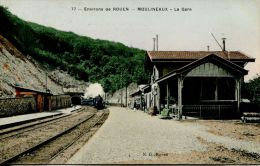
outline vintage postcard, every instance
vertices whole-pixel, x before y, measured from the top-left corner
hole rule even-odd
[[[234,164],[260,164],[260,9],[260,1],[255,0],[126,0],[0,0],[0,164]]]

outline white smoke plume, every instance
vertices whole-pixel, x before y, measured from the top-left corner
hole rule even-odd
[[[99,95],[102,96],[104,96],[104,91],[102,86],[100,86],[102,85],[98,83],[95,83],[91,84],[86,88],[85,93],[83,98],[95,97]]]

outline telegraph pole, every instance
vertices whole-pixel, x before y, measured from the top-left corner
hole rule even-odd
[[[48,78],[48,73],[46,71],[46,93],[48,92],[47,83],[47,78],[48,80],[47,76]]]
[[[123,75],[121,71],[121,87],[120,85],[121,91],[121,107],[123,107],[123,100],[122,102],[123,96],[123,87],[122,84],[123,86],[122,80],[123,82],[123,77],[122,79]]]
[[[125,95],[126,102],[125,100],[126,108],[128,106],[127,103],[127,84],[125,88],[126,88],[126,95],[125,93],[126,97]]]

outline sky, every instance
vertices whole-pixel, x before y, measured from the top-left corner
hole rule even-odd
[[[221,38],[226,37],[226,51],[240,51],[251,57],[256,59],[256,62],[248,63],[244,69],[250,70],[244,81],[252,80],[260,72],[260,0],[163,0],[0,0],[0,5],[8,7],[11,12],[24,20],[33,22],[65,31],[71,31],[78,34],[95,38],[113,41],[120,42],[128,46],[149,50],[153,49],[153,38],[157,33],[159,36],[159,50],[176,51],[206,51],[209,44],[211,51],[220,51],[221,49],[211,35],[211,32],[221,44]],[[157,7],[168,11],[147,11]],[[138,8],[145,8],[146,11],[139,11]],[[103,11],[92,10],[95,8],[103,9]],[[182,11],[183,7],[187,11]]]

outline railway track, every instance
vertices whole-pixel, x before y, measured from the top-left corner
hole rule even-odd
[[[59,122],[60,121],[64,120],[64,118],[70,118],[72,116],[76,116],[75,113],[82,111],[82,107],[81,109],[77,110],[78,111],[71,114],[67,114],[44,119],[43,120],[39,120],[28,123],[25,124],[7,128],[0,131],[0,141],[1,141],[7,138],[23,133],[28,131],[37,129],[38,128],[46,126],[50,124]]]
[[[51,160],[52,160],[62,153],[67,149],[70,147],[77,141],[85,134],[86,134],[86,132],[90,131],[91,128],[100,123],[100,122],[103,118],[105,115],[104,113],[101,118],[98,119],[95,123],[91,125],[82,132],[70,143],[65,146],[63,146],[63,148],[57,153],[49,158]]]
[[[101,115],[94,114],[90,114],[86,115],[83,111],[81,114],[76,117],[72,118],[70,117],[66,117],[71,120],[58,119],[60,121],[51,123],[47,125],[43,125],[42,127],[38,128],[31,129],[18,134],[13,135],[5,138],[3,140],[0,144],[7,143],[11,143],[15,140],[25,137],[32,134],[34,132],[39,135],[45,132],[48,132],[48,128],[52,128],[55,123],[61,123],[66,124],[73,120],[74,124],[67,127],[60,125],[60,131],[47,134],[48,135],[36,142],[29,139],[37,139],[37,137],[32,137],[28,138],[26,142],[27,146],[15,152],[11,152],[15,146],[11,146],[7,148],[0,149],[3,153],[7,152],[7,155],[0,156],[0,164],[15,163],[48,163],[52,160],[58,156],[71,146],[94,126],[99,124],[106,117],[106,113],[102,113]]]

